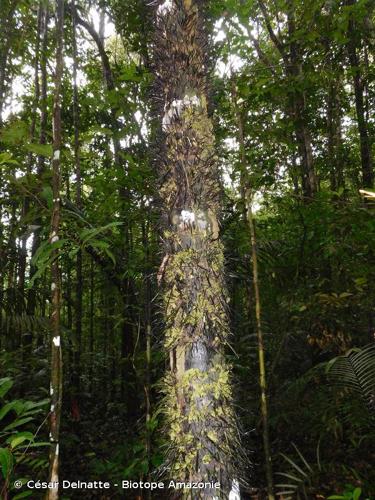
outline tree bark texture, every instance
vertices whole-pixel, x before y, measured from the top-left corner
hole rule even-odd
[[[217,481],[221,483],[221,492],[209,488],[187,494],[192,498],[213,498],[227,495],[235,472],[233,449],[238,453],[238,447],[230,379],[230,368],[225,361],[223,351],[228,339],[227,300],[224,281],[223,250],[219,237],[220,188],[212,124],[207,111],[206,53],[207,47],[202,17],[200,11],[202,3],[194,0],[174,0],[160,5],[157,10],[154,58],[156,96],[155,101],[162,119],[162,124],[156,161],[160,180],[160,196],[163,227],[164,257],[158,273],[158,281],[163,284],[165,331],[165,346],[170,356],[170,370],[165,379],[165,405],[170,443],[169,474],[173,479],[185,481]]]

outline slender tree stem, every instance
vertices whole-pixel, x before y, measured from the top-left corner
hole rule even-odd
[[[232,99],[237,123],[240,158],[240,185],[242,201],[244,205],[244,217],[247,222],[250,234],[252,275],[253,279],[253,286],[255,301],[255,314],[258,346],[259,378],[261,401],[260,401],[262,421],[262,431],[265,462],[266,476],[269,500],[275,500],[274,493],[271,450],[269,432],[267,394],[266,371],[264,341],[262,326],[261,303],[258,273],[257,243],[256,238],[255,224],[253,216],[252,206],[253,198],[252,191],[247,180],[248,170],[245,147],[243,119],[237,105],[237,96],[235,83],[233,81],[232,90]]]
[[[73,113],[74,135],[74,152],[76,183],[76,204],[78,209],[82,210],[82,178],[80,156],[80,123],[79,100],[77,79],[78,56],[77,51],[76,30],[75,1],[72,1],[73,12],[72,19],[72,35],[73,57]],[[78,394],[80,390],[80,369],[81,347],[82,328],[83,290],[82,257],[82,252],[80,248],[77,254],[76,267],[76,291],[75,330],[74,361],[74,380],[75,390]]]
[[[53,149],[52,172],[52,182],[53,200],[50,237],[50,244],[56,246],[53,250],[53,261],[51,267],[51,275],[52,279],[51,286],[52,301],[51,322],[52,335],[51,344],[51,389],[50,428],[50,440],[51,444],[49,481],[55,483],[59,482],[59,452],[60,426],[62,399],[62,361],[60,316],[61,312],[61,291],[59,257],[59,250],[56,244],[59,240],[60,220],[61,153],[62,139],[61,108],[62,96],[63,56],[64,0],[56,0],[56,60],[53,117]],[[46,500],[58,500],[58,485],[48,490]]]

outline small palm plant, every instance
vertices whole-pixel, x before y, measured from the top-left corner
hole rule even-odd
[[[294,460],[290,457],[282,453],[280,454],[289,466],[289,470],[286,472],[279,472],[275,474],[286,478],[288,482],[276,484],[276,488],[278,488],[277,495],[281,500],[308,500],[312,498],[312,494],[318,479],[321,472],[321,467],[319,455],[319,442],[316,451],[317,463],[312,465],[308,462],[296,445],[293,442],[292,444],[298,456],[298,460]]]

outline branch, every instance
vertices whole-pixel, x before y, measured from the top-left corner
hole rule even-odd
[[[115,82],[108,55],[106,51],[101,38],[92,25],[87,21],[81,18],[78,13],[76,8],[71,5],[69,7],[70,12],[75,16],[76,23],[78,24],[86,30],[92,38],[97,46],[98,51],[101,59],[103,73],[107,88],[110,91],[115,89]],[[114,143],[115,155],[117,159],[117,163],[120,163],[119,156],[121,149],[118,139],[114,139]],[[134,122],[138,128],[137,134],[142,144],[145,146],[145,141],[142,135],[140,126],[134,118]],[[114,109],[111,109],[112,120],[115,127],[122,128],[116,118],[116,114]]]
[[[263,1],[264,0],[258,0],[258,3],[263,15],[269,35],[275,46],[278,50],[286,65],[288,64],[288,60],[284,45],[282,44],[272,28],[271,22],[265,5]]]
[[[374,199],[375,197],[375,192],[368,191],[366,190],[361,189],[360,188],[359,193],[362,195],[366,198],[369,198]]]
[[[103,70],[104,76],[108,90],[114,90],[115,86],[112,71],[110,66],[110,62],[101,39],[99,35],[91,24],[85,20],[80,17],[78,13],[76,8],[71,5],[70,4],[69,9],[75,17],[77,24],[81,25],[90,35],[94,41],[97,46],[101,59]]]

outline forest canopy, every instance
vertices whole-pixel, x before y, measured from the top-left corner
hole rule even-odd
[[[374,188],[375,24],[373,0],[0,0],[0,499],[230,499],[325,499],[370,500],[375,495],[375,426],[375,192]]]

